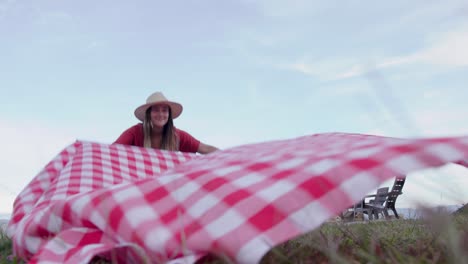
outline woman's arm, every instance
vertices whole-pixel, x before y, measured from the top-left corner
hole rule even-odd
[[[123,132],[117,139],[113,144],[121,144],[128,145],[143,146],[139,141],[143,142],[142,141],[143,137],[143,131],[142,126],[137,124],[137,125],[131,127]],[[142,138],[138,141],[138,137]]]
[[[201,154],[206,154],[219,150],[219,149],[213,146],[205,144],[201,142],[200,142],[197,152]]]
[[[176,128],[176,132],[179,139],[179,151],[186,152],[205,154],[207,154],[218,150],[219,149],[215,147],[207,144],[205,144],[196,139],[188,133],[182,130]]]

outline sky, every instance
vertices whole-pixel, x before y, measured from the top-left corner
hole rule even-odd
[[[43,167],[65,147],[77,140],[111,143],[127,128],[139,122],[132,113],[153,92],[162,91],[169,99],[183,103],[184,111],[174,124],[202,141],[224,149],[245,144],[297,137],[317,133],[340,132],[361,133],[406,138],[468,135],[468,2],[464,0],[435,1],[431,0],[359,1],[270,0],[142,1],[0,0],[0,213],[11,213],[14,198]],[[457,165],[449,165],[444,167],[411,174],[405,185],[404,194],[397,202],[397,207],[413,207],[419,205],[443,205],[467,203],[468,170]]]

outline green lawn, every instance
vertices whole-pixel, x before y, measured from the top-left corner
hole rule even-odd
[[[464,263],[468,264],[468,217],[460,216],[450,219],[439,216],[435,216],[430,222],[418,220],[399,220],[347,225],[330,223],[323,225],[320,229],[280,245],[264,257],[262,263]]]
[[[16,261],[12,260],[8,260],[8,255],[9,257],[12,253],[12,244],[10,239],[3,233],[1,229],[0,230],[0,264],[11,263],[19,263]]]
[[[427,221],[419,220],[403,220],[381,221],[347,224],[330,222],[321,226],[321,228],[275,247],[262,259],[261,263],[457,263],[468,264],[468,217],[465,213],[454,216],[431,215]],[[11,241],[5,236],[0,233],[0,264],[7,263],[18,263],[7,259],[11,252]],[[221,257],[206,258],[200,262],[209,263],[229,263]],[[93,263],[109,263],[101,260]]]

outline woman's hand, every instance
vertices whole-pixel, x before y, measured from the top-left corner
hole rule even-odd
[[[213,146],[205,144],[201,142],[200,142],[197,152],[201,154],[206,154],[219,150],[219,149]]]

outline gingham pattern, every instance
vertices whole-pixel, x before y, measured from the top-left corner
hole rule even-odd
[[[209,252],[226,257],[237,263],[256,263],[273,246],[313,229],[392,177],[405,175],[413,171],[454,162],[461,164],[468,159],[468,137],[416,139],[400,139],[354,134],[331,133],[306,136],[294,139],[247,145],[202,156],[119,145],[108,145],[86,142],[77,142],[63,151],[45,167],[20,194],[15,202],[13,216],[7,231],[13,239],[14,249],[17,255],[34,263],[86,263],[97,254],[121,263],[162,263],[184,257],[190,262]]]

